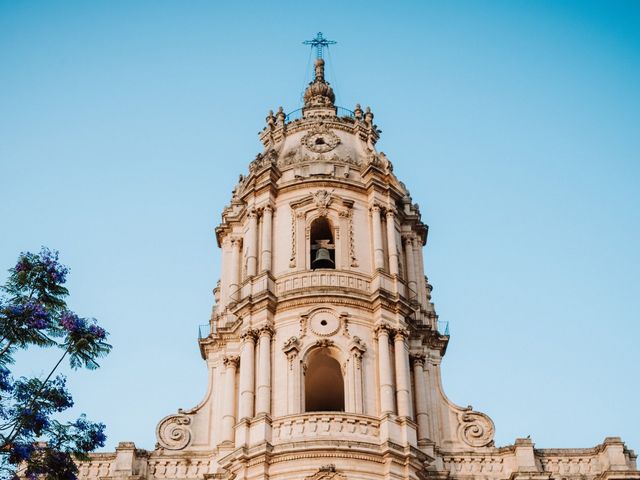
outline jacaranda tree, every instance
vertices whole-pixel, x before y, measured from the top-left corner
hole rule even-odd
[[[20,254],[16,265],[9,270],[9,277],[0,294],[0,479],[23,477],[34,479],[61,480],[75,480],[78,470],[73,459],[83,459],[90,452],[105,444],[104,424],[91,422],[83,414],[75,421],[60,421],[55,418],[57,414],[73,406],[73,400],[66,387],[66,378],[55,373],[65,359],[73,369],[83,368],[94,369],[98,367],[97,359],[109,353],[111,347],[106,341],[108,334],[95,320],[81,317],[68,309],[65,300],[69,293],[65,285],[68,269],[58,261],[58,252],[44,248],[37,254],[27,252]],[[45,378],[14,378],[12,371],[15,352],[33,347],[56,348],[60,350],[60,358]]]

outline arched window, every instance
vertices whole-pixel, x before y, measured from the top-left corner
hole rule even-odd
[[[332,227],[330,221],[325,217],[319,217],[313,221],[310,227],[310,265],[313,270],[320,268],[335,268],[335,247]]]
[[[310,353],[307,363],[307,368],[305,374],[305,412],[322,411],[344,411],[344,382],[340,363],[334,358],[329,353],[326,349],[320,349]]]

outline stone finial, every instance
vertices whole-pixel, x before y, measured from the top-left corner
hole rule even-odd
[[[364,121],[367,125],[368,126],[372,127],[373,125],[373,121],[374,115],[371,110],[367,105],[364,115]]]
[[[316,80],[324,81],[324,67],[325,63],[323,59],[321,58],[320,58],[315,61],[314,71]]]
[[[324,60],[320,58],[315,61],[315,79],[309,85],[305,91],[304,96],[304,104],[305,110],[314,109],[325,109],[334,107],[335,95],[329,83],[325,81],[324,74]]]
[[[361,104],[356,104],[354,111],[354,115],[356,119],[356,120],[361,121],[363,117],[363,111],[360,105]]]
[[[276,124],[279,125],[284,125],[286,117],[282,106],[279,106],[275,118],[276,116]]]
[[[266,120],[267,128],[269,130],[273,130],[276,122],[276,118],[274,115],[272,110],[269,110],[265,120]]]

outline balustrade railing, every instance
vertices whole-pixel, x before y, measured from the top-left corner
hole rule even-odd
[[[347,108],[336,106],[336,113],[337,117],[343,118],[347,118],[351,119],[355,118],[355,113]],[[303,118],[303,108],[300,108],[293,111],[286,115],[285,119],[285,123],[289,123],[289,122]]]
[[[284,295],[308,288],[315,288],[320,287],[339,290],[348,289],[369,295],[371,283],[368,276],[356,273],[337,270],[316,270],[314,271],[307,271],[295,272],[282,277],[276,281],[276,294],[280,295]]]
[[[274,443],[282,443],[295,441],[316,440],[323,438],[378,443],[379,439],[380,421],[376,418],[365,415],[341,412],[310,412],[305,414],[291,415],[275,419],[272,425]]]

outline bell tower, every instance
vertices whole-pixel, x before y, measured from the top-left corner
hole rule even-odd
[[[263,147],[236,185],[215,232],[222,257],[221,277],[214,291],[215,303],[208,325],[198,343],[208,370],[209,390],[199,406],[164,417],[157,426],[157,448],[149,453],[123,442],[114,454],[97,454],[80,466],[83,478],[288,480],[293,479],[380,480],[401,479],[556,480],[639,479],[633,452],[614,436],[593,449],[538,450],[529,439],[518,439],[513,446],[494,447],[494,424],[486,414],[453,404],[442,391],[440,365],[449,341],[448,330],[438,321],[422,259],[429,230],[405,185],[395,176],[390,160],[375,147],[380,134],[370,108],[348,110],[335,105],[335,95],[324,75],[325,64],[320,54],[315,63],[315,77],[305,91],[303,108],[288,114],[270,111],[259,137]]]

